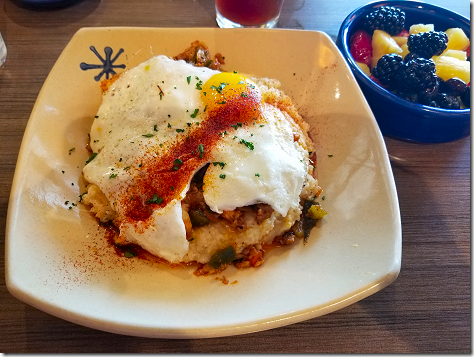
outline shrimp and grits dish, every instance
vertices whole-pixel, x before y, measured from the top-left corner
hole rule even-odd
[[[300,238],[305,242],[316,221],[326,214],[317,199],[322,191],[316,177],[316,158],[312,141],[308,134],[308,124],[304,122],[289,98],[279,89],[280,83],[275,79],[249,77],[222,70],[223,59],[219,54],[212,59],[205,44],[197,41],[174,59],[160,54],[102,84],[103,98],[90,130],[91,155],[82,171],[88,189],[81,198],[101,224],[109,223],[118,229],[114,242],[118,246],[138,245],[151,254],[174,265],[192,263],[197,265],[196,275],[212,274],[223,270],[232,263],[238,268],[255,267],[263,264],[266,247],[290,244]]]

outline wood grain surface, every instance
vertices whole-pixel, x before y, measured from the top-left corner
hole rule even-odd
[[[0,31],[8,47],[8,60],[0,70],[0,334],[0,352],[142,352],[241,353],[356,352],[360,353],[429,352],[471,353],[470,266],[470,137],[446,144],[421,145],[385,138],[398,192],[402,222],[403,242],[402,268],[398,279],[386,289],[339,311],[303,322],[263,332],[224,338],[185,340],[150,339],[116,335],[87,328],[54,317],[27,305],[10,295],[5,286],[5,234],[8,203],[13,176],[23,134],[36,99],[45,79],[60,54],[75,32],[81,27],[102,26],[189,27],[216,27],[214,0],[82,0],[62,9],[38,10],[24,8],[9,0],[0,0]],[[325,31],[334,39],[345,16],[357,7],[364,4],[365,0],[285,0],[279,26],[283,28]],[[432,2],[470,17],[470,5],[468,1],[437,0]]]

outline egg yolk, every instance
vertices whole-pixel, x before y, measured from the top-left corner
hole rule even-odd
[[[256,89],[255,91],[256,86],[252,81],[242,76],[235,73],[223,72],[214,75],[203,84],[201,95],[201,99],[205,107],[210,111],[217,109],[228,102],[250,97],[255,99]]]

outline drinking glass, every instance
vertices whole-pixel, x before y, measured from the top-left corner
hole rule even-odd
[[[2,66],[6,59],[7,55],[7,51],[5,43],[0,32],[0,66]]]
[[[215,0],[216,14],[216,20],[220,28],[238,28],[243,27],[266,28],[272,28],[276,26],[281,11],[282,5],[284,0]]]

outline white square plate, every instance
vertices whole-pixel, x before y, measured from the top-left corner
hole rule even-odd
[[[24,135],[16,169],[9,205],[6,240],[6,280],[9,291],[17,298],[45,312],[82,325],[115,333],[162,338],[193,338],[235,335],[273,328],[313,318],[347,306],[384,288],[396,279],[401,265],[401,226],[396,190],[384,142],[373,116],[347,65],[334,44],[326,34],[312,31],[182,28],[86,28],[77,32],[59,58],[41,90]],[[206,43],[213,54],[220,51],[225,57],[225,70],[280,79],[283,90],[292,97],[301,114],[310,125],[317,152],[319,179],[325,198],[322,202],[328,214],[313,231],[306,246],[301,240],[291,246],[271,250],[263,267],[240,270],[230,267],[217,277],[226,277],[230,283],[226,285],[214,277],[197,277],[192,274],[193,268],[171,268],[135,258],[127,258],[117,255],[95,220],[78,200],[84,189],[80,173],[88,156],[86,148],[89,129],[101,101],[101,92],[97,78],[132,67],[154,55],[176,55],[197,39]]]

